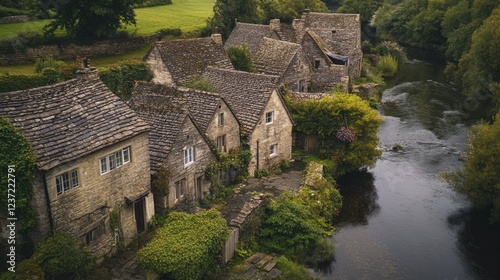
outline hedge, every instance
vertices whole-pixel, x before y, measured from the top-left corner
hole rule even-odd
[[[7,92],[23,90],[44,86],[54,84],[58,82],[58,77],[53,75],[43,75],[39,74],[27,75],[20,74],[18,75],[0,75],[0,92]]]
[[[226,222],[215,209],[191,214],[176,212],[170,214],[165,225],[158,229],[156,237],[151,242],[138,252],[137,257],[138,263],[147,271],[158,273],[177,280],[192,280],[201,279],[214,269],[217,263],[216,261],[221,254],[224,243],[228,236],[228,231]]]

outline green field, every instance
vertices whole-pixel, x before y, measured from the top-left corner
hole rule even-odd
[[[155,32],[163,28],[179,28],[185,32],[192,31],[204,27],[206,23],[206,19],[212,15],[212,10],[215,0],[173,0],[171,5],[135,9],[137,26],[129,25],[124,29],[130,33],[134,33],[138,35],[147,35]],[[0,38],[14,37],[21,32],[35,31],[42,32],[43,27],[51,21],[49,20],[39,20],[19,23],[3,24],[0,25]],[[62,30],[59,34],[63,34]]]
[[[179,28],[184,32],[190,32],[204,27],[206,23],[206,19],[212,15],[212,10],[215,0],[172,0],[173,4],[169,5],[135,9],[137,26],[127,26],[126,31],[140,35],[147,35],[164,28]],[[21,32],[34,31],[41,32],[44,25],[51,21],[47,20],[39,20],[21,23],[5,24],[0,24],[0,38],[12,37]],[[139,50],[125,54],[117,55],[110,55],[91,58],[92,64],[98,67],[105,67],[118,61],[129,59],[141,59],[150,47],[146,47]],[[34,64],[28,64],[26,65],[0,66],[0,75],[5,73],[16,74],[33,74]]]

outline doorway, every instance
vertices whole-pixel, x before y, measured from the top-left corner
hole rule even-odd
[[[145,204],[144,202],[145,198],[143,198],[134,203],[134,211],[136,223],[137,231],[138,233],[142,233],[145,229],[145,219],[144,210]]]

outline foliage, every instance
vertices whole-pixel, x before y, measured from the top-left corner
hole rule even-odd
[[[243,45],[236,46],[232,46],[227,49],[227,53],[230,59],[232,64],[236,70],[239,70],[249,72],[253,72],[254,70],[252,66],[252,61],[250,53],[250,51],[247,44],[243,44]]]
[[[310,275],[304,266],[288,259],[284,256],[276,257],[276,264],[277,268],[281,270],[282,274],[280,279],[293,280],[312,280],[317,279]]]
[[[1,6],[0,7],[0,18],[2,17],[13,16],[22,15],[26,15],[27,13],[26,11],[17,9],[16,8],[12,8]]]
[[[318,135],[318,144],[320,155],[324,158],[329,158],[335,161],[337,166],[336,173],[339,175],[347,172],[354,171],[362,167],[370,167],[374,165],[376,160],[381,156],[381,151],[377,149],[378,139],[377,132],[382,120],[377,111],[371,108],[366,101],[355,95],[340,93],[335,93],[318,100],[307,100],[296,104],[292,104],[292,110],[296,124],[296,130],[307,135]],[[356,140],[350,143],[346,143],[339,140],[336,136],[338,130],[342,125],[356,132]]]
[[[15,195],[15,213],[16,217],[20,223],[20,227],[16,228],[19,233],[25,233],[36,225],[36,218],[32,208],[28,205],[33,193],[33,189],[31,180],[34,178],[35,164],[35,158],[32,152],[32,149],[28,141],[23,134],[10,123],[7,119],[0,117],[0,167],[4,173],[0,178],[0,182],[3,186],[0,191],[0,199],[2,211],[6,217],[10,217],[7,206],[10,203],[8,199]],[[8,185],[15,182],[15,194],[9,191]],[[9,177],[7,174],[13,174]]]
[[[224,242],[228,236],[228,232],[226,222],[214,209],[193,214],[175,212],[170,214],[165,225],[158,229],[155,238],[147,245],[138,252],[137,257],[139,263],[146,271],[153,271],[180,280],[184,279],[189,280],[200,279],[215,267],[217,259],[223,247]]]
[[[210,92],[218,92],[218,91],[211,83],[211,82],[206,79],[202,76],[197,75],[188,80],[182,84],[183,87],[195,89]]]
[[[371,19],[376,10],[381,6],[384,1],[382,0],[344,0],[341,6],[337,12],[342,13],[351,13],[360,14],[361,20],[363,24],[368,23]]]
[[[490,221],[493,223],[500,223],[500,173],[498,169],[500,165],[500,143],[498,140],[500,137],[500,113],[498,113],[493,124],[482,123],[472,127],[469,132],[468,149],[463,167],[457,171],[444,174],[444,178],[448,181],[455,190],[464,194],[477,206],[483,208],[491,208],[491,214]]]
[[[40,0],[41,18],[48,18],[48,14],[53,10],[56,14],[53,21],[46,25],[45,29],[46,35],[53,36],[55,32],[58,28],[66,30],[69,36],[82,41],[97,39],[107,38],[115,34],[119,27],[123,27],[122,24],[136,24],[135,15],[132,5],[139,2],[136,0],[110,0],[106,1],[92,0],[84,0],[62,1],[55,2],[52,0]]]
[[[46,57],[42,59],[35,59],[35,65],[34,72],[43,76],[47,77],[52,80],[56,80],[56,81],[60,82],[65,80],[65,70],[68,66],[62,61],[58,61],[51,57]]]
[[[117,65],[113,65],[109,68],[103,70],[99,72],[99,77],[103,82],[112,92],[116,94],[123,99],[127,100],[130,98],[134,88],[134,81],[140,80],[149,81],[152,79],[152,74],[150,69],[147,63],[143,62],[133,61],[129,61]]]
[[[44,272],[45,277],[50,279],[63,277],[68,278],[72,275],[83,276],[94,268],[96,259],[92,254],[90,250],[79,245],[77,240],[68,234],[64,233],[54,233],[46,238],[39,246],[31,258],[40,265]]]
[[[169,168],[162,165],[156,174],[156,178],[154,179],[152,183],[152,187],[157,189],[161,192],[163,196],[167,196],[168,198],[169,192],[169,187],[170,181],[172,174],[172,170]]]
[[[260,235],[260,242],[265,250],[285,255],[287,258],[298,259],[302,259],[315,249],[320,240],[333,233],[332,227],[321,220],[317,219],[307,206],[303,203],[301,199],[289,192],[284,192],[277,199],[272,201],[266,209],[263,219]]]
[[[20,74],[22,75],[0,75],[0,92],[7,92],[23,90],[54,84],[58,82],[58,77],[53,75],[41,75],[37,74],[33,75],[26,75]]]
[[[138,8],[151,7],[165,5],[172,4],[172,0],[145,0],[135,4],[131,5],[135,8]]]
[[[154,215],[153,216],[148,223],[148,227],[155,227],[155,228],[164,226],[167,221],[168,215],[169,214],[168,209],[160,213],[158,213]]]
[[[383,76],[381,77],[390,77],[394,76],[397,72],[398,65],[398,61],[393,56],[389,54],[390,55],[383,56],[380,58],[377,64],[376,68],[378,72]]]

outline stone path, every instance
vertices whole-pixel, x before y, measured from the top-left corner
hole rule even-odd
[[[243,263],[238,271],[238,279],[260,279],[258,280],[276,279],[282,272],[276,267],[276,263],[274,260],[277,255],[271,254],[269,255],[261,253],[256,253],[250,257]]]

